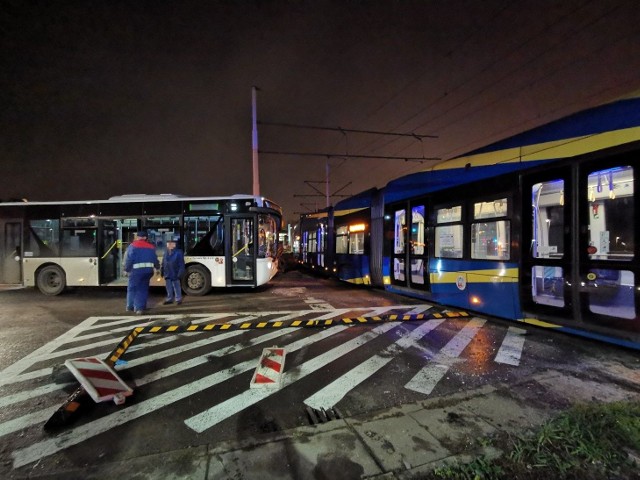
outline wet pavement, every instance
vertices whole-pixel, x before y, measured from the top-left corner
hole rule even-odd
[[[313,425],[246,438],[240,441],[215,443],[103,464],[98,468],[87,466],[80,469],[62,470],[53,475],[38,471],[36,464],[27,478],[68,478],[203,479],[209,480],[228,479],[352,479],[359,478],[384,479],[409,479],[418,478],[449,462],[466,462],[482,455],[490,457],[501,455],[500,439],[522,434],[524,430],[535,428],[575,403],[608,402],[635,399],[640,401],[640,364],[626,365],[613,361],[600,367],[596,375],[585,365],[585,371],[570,375],[565,372],[550,370],[507,385],[481,387],[460,393],[404,405],[359,416],[336,419]]]
[[[358,357],[319,371],[317,375],[266,402],[259,402],[203,434],[184,429],[183,418],[197,413],[206,394],[166,406],[154,414],[103,435],[57,455],[51,453],[80,430],[93,428],[91,421],[47,438],[38,422],[27,428],[13,428],[13,423],[40,410],[50,416],[59,401],[36,396],[28,403],[14,401],[26,382],[7,385],[0,410],[0,456],[4,478],[97,479],[116,477],[128,479],[297,479],[418,479],[445,463],[501,454],[503,440],[538,426],[575,403],[640,399],[640,360],[637,353],[561,335],[542,329],[528,328],[524,363],[520,366],[497,366],[491,361],[510,323],[489,320],[468,349],[468,363],[441,355],[432,366],[443,369],[452,366],[435,391],[428,396],[405,389],[402,377],[422,366],[420,354],[432,358],[436,351],[416,351],[416,356],[398,357],[396,367],[362,387],[335,412],[340,417],[313,425],[295,421],[304,410],[303,399],[364,360]],[[82,290],[52,298],[28,291],[10,292],[3,296],[1,365],[10,368],[42,345],[59,341],[62,335],[97,315],[112,315],[109,321],[123,322],[123,292]],[[228,293],[188,299],[179,312],[202,313],[259,310],[266,300],[278,312],[318,305],[318,314],[325,314],[324,301],[339,306],[396,304],[399,298],[365,290],[331,290],[294,272],[276,280],[272,288],[250,294]],[[239,377],[215,392],[220,398],[206,400],[212,404],[233,401],[234,388],[249,392],[247,378]],[[39,445],[52,451],[34,454],[32,462],[17,462],[16,453]],[[451,323],[435,341],[443,346],[465,322]],[[366,355],[382,355],[389,350],[371,346]],[[195,379],[182,374],[179,389]],[[310,358],[324,350],[312,352],[315,344],[305,347]],[[109,348],[122,337],[114,334],[108,344]],[[173,312],[162,307],[154,307],[154,313]],[[173,401],[171,390],[158,392]],[[163,292],[152,293],[158,304]],[[188,344],[175,346],[186,354]],[[152,392],[141,388],[143,399]],[[285,377],[293,371],[288,366],[283,373]],[[120,415],[131,415],[126,407]],[[189,436],[180,443],[180,434]]]

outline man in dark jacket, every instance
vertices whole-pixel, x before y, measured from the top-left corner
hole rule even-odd
[[[169,304],[175,301],[179,306],[182,302],[181,280],[185,270],[185,264],[183,252],[180,248],[176,248],[180,237],[173,237],[167,243],[167,248],[163,255],[161,272],[165,279],[167,296],[163,304]]]
[[[155,246],[147,241],[147,232],[143,230],[137,233],[137,239],[129,245],[126,253],[125,270],[129,276],[127,297],[128,301],[133,300],[133,305],[127,305],[127,310],[134,309],[136,314],[140,315],[147,307],[147,302],[149,290],[149,283],[154,273],[154,269],[159,269],[159,262],[155,250]]]

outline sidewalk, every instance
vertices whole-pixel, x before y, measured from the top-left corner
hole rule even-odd
[[[481,455],[494,456],[503,453],[490,442],[481,439],[499,438],[504,434],[520,434],[525,429],[536,427],[571,405],[580,402],[607,402],[640,398],[640,369],[638,365],[626,366],[613,362],[602,369],[598,379],[580,377],[552,370],[528,378],[519,383],[496,388],[487,387],[377,412],[372,415],[337,419],[315,426],[308,426],[261,436],[249,440],[206,445],[113,463],[75,472],[62,472],[45,478],[110,478],[215,480],[224,479],[297,480],[310,479],[408,479],[419,478],[445,462],[470,460]]]

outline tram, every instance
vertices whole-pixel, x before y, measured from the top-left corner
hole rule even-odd
[[[340,247],[346,254],[335,253],[327,271],[336,270],[336,276],[347,282],[377,286],[390,291],[472,311],[571,333],[640,350],[640,252],[637,240],[640,236],[640,224],[635,221],[640,205],[633,189],[640,171],[640,97],[630,97],[586,110],[438,164],[434,168],[392,180],[383,188],[337,203],[326,225],[336,224],[335,231],[324,234],[339,239],[338,224],[345,233],[354,225],[364,225],[362,250]],[[345,211],[358,198],[361,205],[356,219],[345,215],[341,224],[337,212]]]

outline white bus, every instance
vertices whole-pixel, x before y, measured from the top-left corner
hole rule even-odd
[[[174,236],[180,236],[179,246],[185,251],[186,273],[182,282],[183,291],[189,295],[205,295],[213,287],[255,287],[267,283],[277,273],[279,246],[278,235],[282,220],[282,210],[278,205],[262,197],[247,195],[234,195],[226,197],[189,197],[170,194],[155,195],[123,195],[106,200],[53,202],[20,202],[0,203],[0,283],[36,286],[46,295],[59,295],[66,287],[127,285],[123,267],[123,256],[136,231],[146,228],[160,260],[167,240]],[[158,273],[151,281],[152,286],[164,286],[164,281]]]

